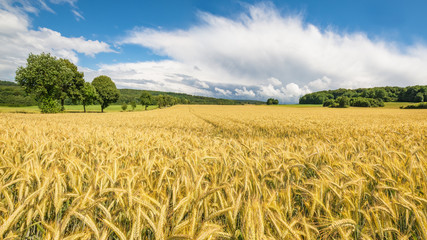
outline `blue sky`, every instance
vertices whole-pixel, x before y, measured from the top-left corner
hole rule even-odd
[[[90,81],[98,75],[105,74],[111,76],[119,88],[130,88],[184,92],[189,94],[238,99],[265,99],[273,96],[283,102],[295,103],[302,94],[325,89],[367,87],[393,85],[401,86],[427,84],[427,30],[426,1],[416,0],[408,2],[394,0],[362,1],[295,1],[242,1],[228,0],[206,1],[186,0],[130,1],[28,0],[0,0],[0,71],[0,79],[14,81],[14,73],[17,67],[25,64],[25,60],[29,53],[49,52],[56,56],[67,58],[76,63],[85,74],[86,81]]]

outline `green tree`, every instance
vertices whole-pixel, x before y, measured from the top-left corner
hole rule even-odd
[[[68,75],[70,73],[70,77],[64,79],[61,83],[61,99],[60,97],[62,109],[63,108],[64,110],[64,102],[67,97],[69,97],[75,104],[80,98],[81,100],[81,90],[85,84],[83,72],[79,72],[77,66],[69,61],[68,59],[59,59],[59,61],[69,70],[66,70]],[[70,70],[71,72],[67,71]]]
[[[127,103],[123,103],[121,107],[123,111],[126,111],[128,107]]]
[[[336,100],[337,104],[338,102],[338,107],[343,108],[345,108],[349,106],[350,105],[350,101],[348,97],[344,96],[340,97],[339,96]]]
[[[373,98],[375,95],[374,91],[372,90],[374,89],[364,89],[361,94],[362,97],[367,98]]]
[[[58,102],[58,101],[49,97],[47,97],[45,98],[39,99],[38,104],[38,106],[42,113],[57,113],[61,111],[61,106]]]
[[[95,88],[99,96],[98,99],[101,105],[101,112],[103,112],[105,108],[106,108],[112,103],[116,102],[118,99],[120,94],[114,83],[109,76],[102,75],[97,77],[92,81],[92,84]]]
[[[385,100],[387,97],[387,93],[385,89],[383,88],[378,88],[376,89],[375,90],[375,96],[374,98]]]
[[[93,104],[98,98],[98,95],[96,90],[94,86],[91,84],[87,82],[85,82],[84,85],[81,90],[80,95],[81,102],[83,106],[84,110],[85,113],[86,111],[86,106],[89,105]]]
[[[167,100],[165,95],[158,95],[156,98],[157,106],[158,104],[159,108],[161,108],[167,106]]]
[[[131,101],[130,103],[132,110],[133,111],[136,107],[136,102],[135,101]]]
[[[321,104],[328,99],[334,99],[334,95],[333,94],[322,91],[323,92],[316,92],[308,94],[305,95],[300,98],[299,101],[300,104]],[[335,95],[342,94],[342,88],[339,93],[335,93],[337,94]]]
[[[66,67],[65,64],[49,54],[43,53],[39,55],[30,54],[27,60],[27,67],[18,67],[15,79],[27,94],[33,94],[39,103],[39,107],[47,105],[50,106],[54,106],[53,101],[61,99],[62,95],[67,93],[62,93],[62,83],[69,81],[72,77],[72,70]],[[58,111],[58,108],[53,108],[48,111],[53,112]]]
[[[79,99],[80,90],[83,86],[84,82],[83,77],[83,73],[77,71],[77,67],[67,59],[59,59],[49,54],[43,53],[39,55],[30,54],[27,60],[27,67],[19,67],[16,72],[16,80],[24,89],[27,94],[34,94],[40,106],[46,106],[47,101],[49,106],[55,105],[52,101],[60,100],[61,104],[61,110],[64,110],[64,103],[66,98],[68,97],[75,101]],[[54,108],[48,111],[54,111]]]
[[[141,94],[140,99],[140,103],[141,101],[142,106],[145,106],[145,110],[147,110],[147,107],[152,104],[153,100],[153,99],[152,95],[148,92],[147,91],[143,91]]]
[[[422,92],[418,92],[415,96],[414,98],[414,102],[423,102],[424,100],[424,94]]]
[[[333,99],[327,99],[327,100],[323,102],[323,107],[329,107],[334,105],[335,104],[335,100]]]
[[[168,95],[163,96],[165,97],[165,106],[171,106],[175,105],[175,100],[172,96]]]
[[[276,105],[280,102],[278,100],[273,98],[269,98],[266,103],[268,105],[274,105],[272,104]]]

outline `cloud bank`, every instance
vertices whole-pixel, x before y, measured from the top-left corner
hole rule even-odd
[[[238,98],[263,99],[274,96],[283,102],[296,102],[301,95],[314,91],[339,88],[351,88],[381,86],[403,86],[427,83],[427,48],[423,45],[397,47],[394,43],[383,40],[371,40],[362,32],[350,33],[336,31],[331,28],[321,29],[304,21],[301,16],[283,16],[270,4],[261,4],[248,7],[247,11],[234,19],[227,18],[206,13],[199,13],[200,23],[189,28],[170,31],[147,28],[135,28],[119,43],[124,44],[134,44],[151,49],[156,54],[167,57],[171,60],[152,63],[125,63],[100,67],[101,72],[106,69],[117,74],[125,69],[126,77],[118,79],[136,80],[143,79],[154,81],[152,88],[163,89],[159,86],[166,86],[168,80],[176,80],[174,87],[190,93],[207,91],[211,96]],[[203,88],[188,85],[179,78],[180,73],[204,83],[210,88]],[[147,68],[151,64],[156,66]]]
[[[30,4],[26,1],[21,1],[20,7],[13,5],[14,1],[10,1],[0,0],[0,57],[0,80],[8,79],[10,80],[14,78],[14,73],[18,66],[25,65],[29,53],[38,54],[42,52],[48,52],[56,56],[69,59],[74,63],[78,63],[78,54],[84,54],[89,56],[93,56],[102,52],[113,52],[107,43],[95,40],[88,40],[82,37],[75,38],[62,36],[59,32],[46,28],[31,29],[31,22],[27,13],[38,13],[38,8]],[[40,1],[41,7],[46,10],[50,9],[45,2]],[[57,1],[58,3],[65,2],[72,4],[76,1],[68,0]]]
[[[271,3],[248,6],[238,17],[228,18],[203,12],[198,13],[200,21],[187,29],[164,30],[160,28],[135,28],[114,45],[137,45],[148,49],[167,60],[162,60],[106,64],[100,64],[98,69],[91,69],[79,66],[85,73],[86,80],[90,81],[95,77],[102,74],[110,76],[119,88],[129,88],[181,92],[197,95],[236,99],[250,99],[265,100],[271,97],[279,99],[281,103],[295,103],[303,95],[310,92],[329,89],[383,86],[404,86],[422,84],[427,84],[427,47],[421,43],[408,46],[401,46],[383,39],[370,39],[362,32],[343,32],[330,27],[322,29],[305,21],[300,15],[283,15]],[[32,3],[26,0],[0,0],[0,79],[12,80],[17,67],[23,65],[29,53],[49,52],[59,57],[67,58],[77,64],[79,54],[93,56],[102,52],[113,52],[109,44],[101,41],[67,37],[54,30],[45,28],[32,29],[29,14],[37,15],[39,9],[54,12],[48,4],[69,4],[77,20],[83,20],[84,16],[78,10],[75,0],[40,0]]]

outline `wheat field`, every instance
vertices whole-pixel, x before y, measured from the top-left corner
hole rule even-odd
[[[243,239],[247,240],[268,239],[427,239],[427,110],[296,108],[260,106],[180,106],[144,112],[92,114],[0,114],[0,239]]]

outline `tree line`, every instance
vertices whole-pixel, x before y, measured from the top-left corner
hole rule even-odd
[[[116,103],[120,97],[120,92],[110,77],[103,75],[97,77],[90,83],[85,81],[83,72],[79,72],[76,66],[67,59],[57,58],[47,53],[36,55],[31,53],[27,59],[27,66],[17,68],[15,80],[21,88],[15,88],[16,84],[3,81],[0,81],[0,86],[3,93],[7,93],[4,98],[0,98],[0,104],[9,102],[15,96],[26,99],[24,105],[32,105],[37,104],[42,113],[54,113],[64,111],[66,102],[69,104],[82,104],[84,112],[86,112],[86,106],[98,103],[101,107],[101,112],[113,103]],[[149,105],[157,104],[160,108],[174,105],[180,103],[188,103],[188,101],[167,95],[159,95],[154,97],[148,92],[142,91],[140,97],[128,103],[134,108],[136,107],[136,101],[143,105],[146,111]]]
[[[154,91],[146,91],[130,89],[117,89],[113,81],[107,76],[98,76],[90,83],[85,81],[83,72],[79,72],[76,66],[67,59],[57,58],[47,53],[43,53],[38,55],[30,54],[27,59],[27,63],[25,67],[22,66],[17,69],[15,80],[19,85],[12,82],[4,81],[0,81],[0,106],[31,106],[38,105],[42,112],[59,112],[64,110],[66,105],[74,105],[81,104],[86,113],[86,106],[97,103],[101,105],[101,111],[103,112],[105,108],[112,104],[118,104],[136,106],[137,101],[146,107],[143,101],[144,95],[151,94],[150,105],[157,105],[161,107],[171,106],[177,104],[209,104],[224,105],[247,104],[264,104],[260,101],[250,100],[240,100],[220,99],[209,97],[196,96],[185,94]]]
[[[224,99],[209,97],[192,95],[183,93],[166,92],[158,91],[147,90],[129,89],[119,89],[120,93],[119,99],[115,104],[124,104],[124,103],[128,104],[138,99],[144,90],[149,93],[153,96],[154,105],[156,101],[157,96],[161,95],[165,96],[169,96],[178,104],[198,104],[205,105],[203,104],[222,105],[230,105],[253,104],[265,104],[265,102],[254,100],[242,100]]]
[[[278,99],[270,98],[269,98],[266,103],[268,105],[278,105],[279,103]]]
[[[336,99],[327,99],[327,100],[323,102],[323,107],[340,108],[345,108],[350,106],[357,107],[384,107],[384,102],[380,99],[369,98],[357,97],[350,98],[346,96],[341,96]]]
[[[427,86],[420,86],[401,87],[380,87],[370,88],[348,89],[342,89],[322,91],[306,94],[299,99],[299,104],[323,104],[326,106],[334,107],[339,106],[341,102],[348,106],[371,107],[379,107],[383,106],[383,102],[427,102]]]
[[[102,113],[106,107],[118,100],[119,93],[113,81],[107,76],[102,75],[93,79],[92,83],[85,82],[83,73],[78,71],[77,66],[67,59],[57,58],[47,53],[36,55],[31,53],[27,59],[27,66],[17,68],[15,80],[23,89],[26,93],[34,96],[42,113],[56,113],[64,110],[65,101],[68,97],[73,103],[81,102],[86,112],[86,106],[92,104],[96,101],[100,103]]]
[[[164,103],[165,106],[170,106],[176,104],[197,104],[228,105],[257,104],[265,104],[265,102],[253,100],[240,100],[222,99],[209,97],[197,96],[181,93],[155,91],[131,89],[118,89],[120,94],[118,100],[111,104],[122,105],[131,105],[140,104],[140,98],[143,92],[146,92],[152,95],[152,105],[158,105],[157,102]],[[35,94],[27,94],[22,87],[14,82],[0,80],[0,106],[18,107],[39,105],[34,95]],[[75,101],[66,97],[64,105],[91,105],[90,101]],[[89,92],[90,94],[90,90],[87,85],[83,92]],[[162,101],[156,101],[159,99],[165,99]],[[96,100],[92,103],[98,103]]]

